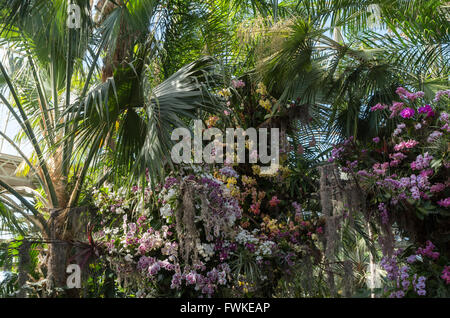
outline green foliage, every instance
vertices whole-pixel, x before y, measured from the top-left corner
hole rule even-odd
[[[217,116],[222,127],[282,127],[289,147],[282,155],[283,172],[270,178],[259,177],[256,166],[247,165],[235,168],[241,175],[252,176],[256,182],[255,191],[268,196],[258,201],[271,217],[286,224],[293,219],[291,201],[299,202],[315,218],[321,211],[318,189],[318,167],[327,159],[332,144],[352,135],[357,142],[368,143],[376,136],[387,137],[395,128],[397,121],[387,121],[387,114],[370,112],[370,108],[378,103],[390,103],[398,86],[423,90],[427,98],[449,85],[449,8],[446,2],[438,0],[351,0],[278,1],[264,0],[221,0],[217,1],[145,0],[107,2],[104,11],[92,7],[92,0],[72,0],[81,7],[81,29],[66,28],[67,0],[0,0],[0,47],[6,52],[7,60],[0,62],[0,99],[20,128],[16,138],[0,131],[0,137],[15,148],[24,161],[22,174],[34,174],[39,187],[36,191],[27,189],[34,197],[32,201],[19,190],[0,179],[0,215],[0,231],[10,232],[16,239],[0,250],[0,266],[12,265],[14,271],[0,284],[0,295],[5,296],[17,291],[15,260],[21,239],[49,237],[48,219],[53,208],[71,208],[92,204],[91,186],[101,187],[107,182],[130,191],[132,184],[146,184],[146,176],[154,187],[169,173],[178,171],[168,155],[173,144],[170,133],[177,127],[191,128],[193,119]],[[240,283],[235,296],[277,295],[281,297],[326,297],[330,294],[323,268],[307,271],[304,257],[288,278],[275,271],[268,283],[257,286],[260,269],[250,254],[243,249],[231,266]],[[368,296],[379,291],[364,288],[371,256],[377,258],[376,227],[362,219],[344,222],[335,252],[337,263],[332,269],[338,273],[343,271],[342,262],[350,261],[356,270],[353,278],[357,296]],[[90,265],[83,297],[137,296],[116,284],[117,273],[101,258]],[[425,231],[430,234],[448,212],[430,203],[418,204],[407,200],[401,204],[420,221],[433,220]],[[31,245],[29,272],[36,281],[46,275],[38,270],[38,246]],[[250,210],[254,200],[247,197],[242,200],[246,222],[254,221],[257,213]],[[435,154],[448,152],[447,142],[430,143],[427,150]],[[44,293],[43,280],[30,284],[32,296]],[[439,172],[447,157],[443,155],[432,160],[431,168]],[[28,140],[34,149],[32,154],[24,154],[17,143]],[[226,97],[221,89],[238,79],[246,85],[241,88],[230,87]],[[281,205],[272,211],[268,201],[277,194]],[[342,290],[346,278],[337,275],[338,289]],[[392,200],[391,194],[380,191],[377,196]],[[88,217],[93,223],[100,216],[93,214]],[[436,296],[446,295],[436,286]],[[161,287],[171,283],[161,279]],[[59,289],[53,296],[64,294]]]

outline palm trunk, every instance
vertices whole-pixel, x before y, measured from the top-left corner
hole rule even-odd
[[[27,297],[26,291],[23,287],[26,283],[27,282],[30,259],[29,253],[30,249],[30,244],[27,240],[23,240],[21,245],[19,249],[19,253],[18,274],[18,279],[19,291],[17,295],[18,298],[23,298]]]
[[[335,259],[334,257],[334,253],[336,234],[337,229],[336,228],[337,219],[333,215],[332,194],[331,187],[329,183],[329,176],[333,175],[333,166],[328,165],[321,167],[320,174],[320,197],[322,212],[326,219],[326,225],[325,232],[326,236],[325,245],[325,270],[327,274],[327,282],[330,292],[331,297],[336,297],[337,295],[334,274],[332,267]]]
[[[62,208],[51,212],[49,223],[50,223],[49,229],[50,233],[47,266],[47,273],[48,287],[51,291],[55,288],[64,288],[66,285],[66,271],[69,249],[69,245],[64,241],[63,232],[64,232],[61,228],[61,215],[63,212]]]
[[[371,251],[369,253],[369,287],[371,291],[371,298],[375,298],[374,287],[375,289],[375,274],[376,276],[375,266],[374,257]],[[369,237],[371,241],[374,241],[373,234],[371,230],[369,222],[367,222],[367,225]]]

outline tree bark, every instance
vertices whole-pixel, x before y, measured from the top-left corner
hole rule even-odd
[[[30,247],[30,243],[24,239],[19,249],[18,277],[19,291],[17,295],[18,298],[26,298],[27,296],[26,290],[22,287],[27,283],[28,274],[30,259],[29,253]]]

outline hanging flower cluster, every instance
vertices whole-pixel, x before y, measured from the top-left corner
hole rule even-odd
[[[373,143],[364,149],[354,141],[353,136],[333,148],[329,162],[337,162],[344,172],[355,175],[367,189],[377,187],[376,196],[373,203],[377,205],[377,209],[383,223],[388,223],[389,213],[403,209],[415,212],[420,217],[450,207],[450,180],[448,176],[448,171],[450,159],[447,149],[450,140],[449,127],[449,114],[444,110],[448,109],[448,100],[442,97],[448,95],[438,91],[435,100],[441,101],[433,106],[422,102],[423,92],[412,93],[399,86],[396,92],[403,102],[394,102],[389,109],[391,120],[400,121],[390,137],[383,140],[379,137],[373,138]],[[373,112],[384,111],[388,107],[378,104],[369,109]],[[441,214],[448,213],[442,210]]]
[[[435,246],[431,241],[427,241],[426,246],[417,248],[415,252],[411,253],[410,247],[407,250],[399,249],[395,251],[392,257],[384,257],[380,264],[387,274],[388,283],[385,287],[384,291],[388,297],[392,298],[415,297],[419,296],[440,297],[444,297],[447,290],[447,286],[450,282],[449,272],[450,266],[441,265],[446,263],[446,259],[440,257],[440,253],[435,250]]]
[[[256,266],[262,275],[246,287],[247,292],[265,284],[275,272],[287,273],[301,255],[301,245],[323,233],[322,225],[306,221],[299,217],[289,223],[281,222],[266,216],[261,224],[252,229],[243,227],[240,221],[244,212],[241,207],[248,195],[252,197],[256,193],[255,202],[260,204],[263,197],[255,190],[256,180],[246,176],[241,176],[229,165],[210,173],[205,169],[198,169],[183,177],[168,176],[163,184],[153,189],[148,185],[144,188],[135,186],[129,194],[123,190],[113,191],[110,187],[94,190],[95,203],[101,216],[100,229],[95,235],[97,242],[104,246],[105,257],[117,274],[125,290],[130,294],[140,297],[160,295],[209,297],[222,295],[239,290],[245,279],[240,272],[235,273],[236,263],[245,259]],[[282,202],[274,195],[268,205],[275,206]],[[238,184],[243,184],[245,190],[241,191]]]
[[[373,138],[371,143],[363,145],[351,137],[333,148],[329,161],[337,163],[343,172],[354,177],[368,195],[368,209],[374,212],[381,224],[387,226],[398,220],[411,219],[422,220],[430,215],[438,215],[444,218],[449,215],[450,199],[450,180],[449,175],[450,161],[448,147],[450,140],[448,107],[449,101],[447,92],[438,92],[432,104],[424,104],[424,92],[410,92],[400,86],[396,91],[401,101],[393,102],[390,107],[378,104],[370,108],[370,112],[383,112],[390,118],[384,123],[396,127],[390,137],[377,136]],[[414,252],[398,250],[392,256],[383,258],[381,265],[386,272],[388,281],[385,291],[387,296],[396,298],[426,296],[432,297],[447,290],[441,286],[448,283],[448,262],[436,250],[434,244],[428,241],[425,247],[420,247]],[[435,277],[440,277],[439,282]]]

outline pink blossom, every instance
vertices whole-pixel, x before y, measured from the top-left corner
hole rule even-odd
[[[180,288],[182,280],[182,278],[181,274],[177,273],[175,273],[172,277],[171,285],[170,288],[173,289],[177,288],[176,289]]]
[[[197,276],[196,272],[191,272],[187,275],[186,276],[186,284],[190,284],[191,285],[195,284],[197,280]]]
[[[369,177],[373,176],[373,175],[365,170],[361,170],[357,172],[358,175],[364,177]]]
[[[443,199],[437,202],[437,204],[443,207],[448,208],[450,205],[450,197]]]
[[[433,175],[434,171],[433,169],[426,169],[424,170],[423,170],[420,172],[420,176],[425,177],[431,177],[429,176]]]
[[[142,255],[146,253],[147,251],[145,244],[140,244],[140,246],[138,248],[138,252]]]
[[[406,108],[404,109],[400,112],[400,116],[404,118],[409,118],[413,117],[415,113],[414,109],[410,108]]]
[[[258,202],[256,203],[251,205],[250,207],[250,211],[256,215],[260,213],[260,203]]]
[[[406,95],[406,98],[412,101],[416,100],[418,98],[422,98],[424,96],[424,92],[420,91],[419,91],[415,93],[410,93],[409,91]]]
[[[153,276],[157,274],[160,270],[161,268],[158,262],[155,262],[155,263],[151,265],[148,269],[149,275]]]
[[[402,87],[398,87],[396,91],[400,98],[404,99],[408,99],[412,101],[413,101],[418,98],[422,98],[424,96],[424,92],[420,91],[413,93],[406,90],[406,89]]]
[[[390,162],[390,166],[393,167],[397,167],[400,163],[402,161],[398,160],[393,160]]]
[[[245,83],[241,80],[232,80],[231,82],[233,87],[236,88],[240,88],[245,86]]]
[[[441,112],[439,119],[441,121],[447,123],[449,122],[449,114],[445,112]]]
[[[423,155],[419,155],[417,156],[415,161],[410,164],[412,170],[422,170],[428,167],[429,167],[431,160],[432,162],[433,156],[428,154],[428,152],[427,152]]]
[[[435,193],[443,191],[446,187],[445,184],[439,183],[432,185],[430,189],[430,192]]]
[[[278,196],[273,196],[269,202],[269,205],[272,207],[276,207],[281,201],[276,197]]]
[[[389,164],[390,163],[386,162],[382,164],[378,163],[375,163],[372,168],[374,173],[378,174],[379,175],[385,175],[386,171],[386,170],[389,166]]]
[[[444,266],[444,268],[442,272],[442,275],[440,277],[444,280],[446,284],[450,284],[450,266]]]
[[[406,141],[404,141],[394,146],[394,150],[397,151],[399,151],[405,149],[409,149],[415,147],[419,142],[411,139],[405,142]]]
[[[432,242],[428,240],[426,243],[426,244],[425,248],[419,247],[416,252],[417,252],[418,255],[426,256],[431,258],[434,260],[438,259],[440,255],[438,252],[434,252],[435,246]]]
[[[389,108],[391,112],[390,118],[392,118],[398,115],[399,112],[403,109],[404,105],[404,103],[400,102],[394,102],[390,108]]]
[[[396,94],[399,95],[400,98],[404,98],[408,92],[405,88],[401,87],[398,87],[396,90]]]
[[[442,96],[446,96],[450,98],[450,89],[448,90],[441,90],[436,92],[435,97],[433,101],[435,102],[439,102],[439,101]]]
[[[427,115],[427,117],[434,117],[435,113],[433,109],[432,109],[430,105],[426,104],[425,106],[419,108],[418,111],[420,113],[426,113]]]
[[[442,136],[442,132],[438,131],[435,131],[431,133],[426,141],[430,143],[435,141],[436,140],[441,136]]]
[[[379,110],[383,110],[387,108],[387,105],[381,104],[379,103],[374,106],[370,108],[370,112],[373,112]]]
[[[393,136],[398,136],[406,126],[404,123],[400,123],[402,124],[398,124],[396,128],[393,133]]]
[[[397,153],[389,154],[390,159],[401,160],[405,159],[407,156],[404,154],[400,152],[395,152]]]

